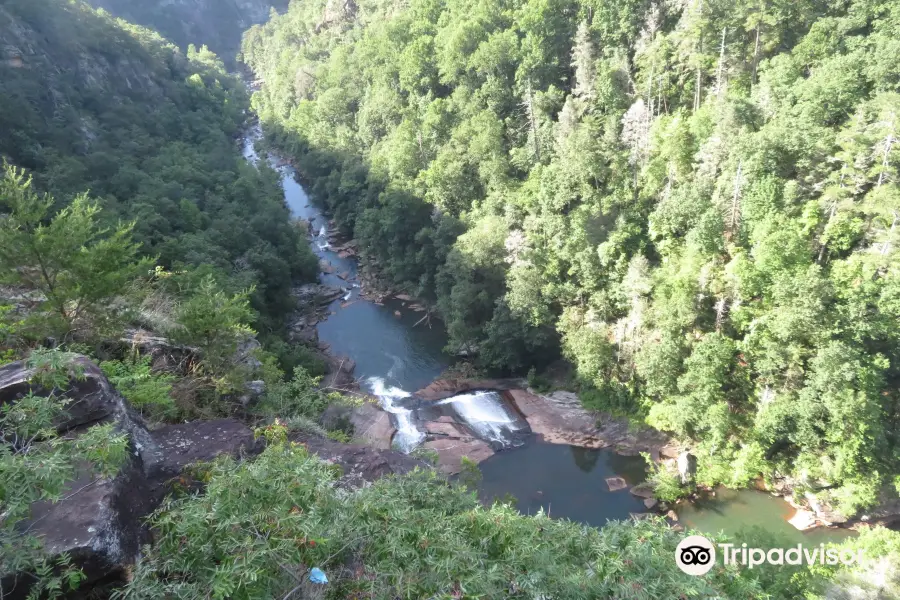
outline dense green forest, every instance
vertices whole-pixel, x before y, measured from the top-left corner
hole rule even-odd
[[[0,39],[6,54],[0,62],[0,157],[33,175],[35,190],[54,194],[59,208],[86,191],[100,203],[102,219],[113,225],[119,220],[134,221],[134,237],[144,254],[157,256],[160,265],[172,270],[201,266],[231,293],[254,286],[253,305],[260,315],[259,326],[262,331],[279,331],[283,317],[292,307],[289,292],[292,281],[314,280],[318,263],[305,243],[304,234],[291,225],[276,173],[263,165],[259,171],[242,160],[236,143],[248,116],[248,95],[240,80],[227,74],[216,56],[204,48],[180,52],[157,34],[96,11],[81,2],[68,3],[51,0],[11,0],[0,6]]]
[[[234,67],[234,58],[240,48],[241,36],[244,30],[253,24],[265,22],[273,9],[282,12],[288,6],[288,0],[187,0],[165,1],[131,0],[89,0],[91,6],[104,9],[118,17],[153,30],[183,49],[192,44],[205,44],[212,50],[230,67]]]
[[[897,127],[900,110],[900,3],[882,0],[781,1],[412,0],[408,3],[363,0],[336,8],[330,1],[295,2],[287,13],[245,34],[243,57],[265,83],[252,100],[273,142],[296,156],[313,192],[394,282],[435,303],[450,329],[450,349],[476,348],[485,367],[521,373],[561,355],[574,365],[582,397],[589,406],[625,413],[696,444],[702,482],[744,485],[758,474],[793,474],[799,489],[816,490],[848,514],[900,489],[900,402],[897,391],[900,372],[900,252]]]
[[[403,5],[294,2],[289,13],[246,35],[245,58],[267,82],[254,101],[272,140],[295,154],[316,195],[394,281],[435,303],[449,325],[452,347],[476,348],[485,367],[517,372],[563,356],[574,364],[586,403],[628,414],[698,442],[701,483],[743,484],[758,472],[794,472],[799,488],[824,486],[845,511],[869,504],[882,486],[897,485],[897,262],[893,227],[898,206],[894,136],[900,8],[878,3],[716,5],[667,3],[466,5],[416,0]],[[345,486],[340,467],[316,457],[302,442],[347,443],[350,432],[322,426],[325,407],[359,401],[323,389],[279,338],[293,305],[291,285],[315,279],[319,268],[302,231],[291,224],[275,170],[243,161],[238,141],[252,114],[244,85],[205,47],[180,50],[157,34],[71,0],[2,0],[0,12],[0,368],[0,597],[59,598],[537,598],[592,599],[897,598],[900,540],[893,531],[868,527],[844,545],[873,559],[863,565],[747,569],[719,564],[703,577],[687,576],[672,564],[682,534],[658,518],[612,523],[601,529],[479,502],[465,477],[452,483],[424,468],[358,488]],[[143,440],[174,424],[193,426],[221,416],[256,440],[259,455],[221,458],[183,470],[147,522],[150,544],[83,590],[85,556],[49,553],[33,530],[36,508],[78,501],[85,490],[141,489]],[[117,406],[109,422],[71,421],[90,386]],[[77,521],[108,518],[121,528],[133,510],[102,499],[71,516]],[[740,540],[763,547],[784,544],[757,530]],[[327,587],[309,580],[312,566],[328,573]],[[241,351],[257,335],[271,343]],[[252,380],[256,400],[242,400]]]

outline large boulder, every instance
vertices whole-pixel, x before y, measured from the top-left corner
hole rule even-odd
[[[151,443],[149,434],[141,418],[112,386],[99,367],[85,357],[77,357],[69,364],[70,371],[79,373],[79,377],[71,379],[66,390],[47,390],[31,382],[37,371],[28,368],[22,360],[0,367],[0,405],[17,401],[29,393],[37,395],[48,395],[52,393],[62,393],[73,400],[66,408],[66,414],[56,422],[58,433],[76,432],[92,425],[113,422],[118,429],[130,435],[136,448]]]
[[[392,446],[392,440],[396,430],[391,420],[390,415],[377,404],[373,402],[365,402],[359,406],[354,407],[348,417],[354,431],[353,436],[362,442],[377,449],[390,450]]]
[[[220,419],[208,421],[197,421],[163,427],[152,432],[153,444],[142,452],[145,463],[145,473],[155,500],[161,500],[166,490],[165,484],[180,475],[187,466],[200,462],[206,462],[224,454],[236,457],[254,455],[262,451],[264,444],[262,440],[255,438],[252,430],[242,423],[233,419]]]
[[[334,390],[353,391],[358,390],[359,386],[354,374],[356,364],[353,360],[347,357],[337,355],[325,354],[323,355],[326,365],[326,374],[322,382],[322,387]]]
[[[612,448],[620,454],[633,455],[645,452],[658,456],[660,448],[669,440],[661,432],[648,428],[636,432],[626,419],[607,414],[597,413],[585,409],[577,395],[571,392],[557,391],[544,395],[534,393],[530,390],[515,389],[503,392],[513,406],[524,416],[533,432],[541,436],[546,442],[591,448]]]
[[[83,356],[71,363],[83,376],[71,382],[65,390],[55,390],[74,400],[67,406],[68,414],[57,422],[59,432],[75,437],[94,424],[113,423],[116,430],[128,436],[130,449],[127,460],[116,476],[110,479],[99,477],[87,467],[80,470],[75,480],[70,482],[58,503],[39,502],[33,505],[29,520],[21,524],[24,530],[41,538],[47,551],[52,555],[68,554],[86,576],[86,585],[123,571],[135,560],[146,537],[143,520],[164,497],[166,481],[178,476],[187,464],[211,459],[223,453],[235,455],[258,450],[251,431],[241,423],[231,420],[190,423],[166,427],[151,433],[138,415],[112,386],[97,366]],[[30,392],[47,395],[50,391],[29,383],[34,373],[20,361],[0,368],[0,404],[14,402]],[[3,574],[3,589],[10,594],[3,598],[22,598],[27,595],[30,578],[12,574]]]
[[[313,283],[309,283],[292,289],[291,294],[295,299],[301,309],[314,309],[324,307],[343,295],[343,290],[323,284]]]

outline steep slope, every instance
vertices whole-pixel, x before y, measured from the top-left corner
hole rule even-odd
[[[85,190],[101,200],[106,218],[136,220],[135,235],[146,253],[159,255],[161,265],[171,268],[179,264],[202,265],[216,272],[221,284],[235,289],[257,285],[254,303],[265,319],[264,329],[277,327],[279,318],[292,307],[288,292],[293,280],[315,277],[316,261],[290,222],[276,174],[267,168],[259,171],[242,160],[237,141],[247,116],[248,98],[241,81],[226,74],[216,56],[207,51],[183,53],[155,33],[99,13],[83,3],[52,0],[10,0],[0,7],[0,157],[34,175],[36,186],[64,202]]]
[[[595,408],[629,413],[696,446],[703,484],[746,485],[761,473],[794,476],[797,485],[851,513],[878,500],[881,493],[897,496],[900,359],[900,249],[900,72],[897,67],[900,3],[895,1],[797,2],[742,0],[599,2],[593,0],[361,1],[323,20],[332,1],[303,2],[245,36],[244,55],[265,84],[253,100],[273,140],[296,155],[315,195],[328,205],[342,226],[396,283],[436,304],[447,323],[451,349],[477,348],[482,366],[521,372],[542,367],[559,349],[573,366],[583,398]]]
[[[114,15],[155,30],[185,50],[189,44],[205,45],[218,54],[230,65],[239,49],[242,33],[252,25],[263,23],[269,18],[271,10],[284,11],[287,7],[289,0],[90,0],[95,7],[105,9]]]

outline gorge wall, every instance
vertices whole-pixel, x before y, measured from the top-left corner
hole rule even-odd
[[[263,23],[268,20],[271,9],[282,11],[287,9],[290,0],[90,0],[90,4],[107,11],[116,16],[155,30],[183,49],[192,43],[198,45],[205,44],[231,66],[240,47],[242,33],[252,25]]]

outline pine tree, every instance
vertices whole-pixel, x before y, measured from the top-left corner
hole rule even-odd
[[[127,304],[114,301],[133,292],[135,281],[152,267],[152,259],[138,259],[138,245],[131,240],[132,224],[121,225],[112,231],[101,227],[98,222],[99,205],[85,194],[80,195],[67,207],[47,219],[54,202],[53,197],[40,195],[32,189],[32,179],[21,170],[7,164],[0,186],[0,207],[9,212],[0,221],[0,281],[39,293],[33,323],[40,322],[38,335],[54,335],[59,339],[90,335],[119,325]]]

